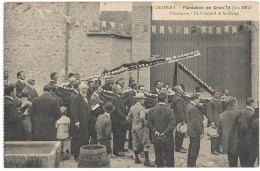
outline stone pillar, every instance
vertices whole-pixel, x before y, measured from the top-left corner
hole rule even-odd
[[[259,22],[257,21],[252,21],[251,41],[251,68],[252,74],[251,72],[252,78],[252,98],[256,100],[255,101],[259,100]]]
[[[149,59],[150,57],[150,51],[151,31],[151,17],[152,7],[151,2],[133,2],[132,5],[132,59],[133,61],[137,61],[143,59]],[[150,68],[143,68],[139,70],[139,85],[145,85],[145,87],[150,89]],[[132,72],[132,76],[137,82],[137,74],[138,70]],[[144,31],[143,25],[144,26],[149,29]]]

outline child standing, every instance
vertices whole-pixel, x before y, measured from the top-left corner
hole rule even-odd
[[[107,102],[103,107],[103,110],[106,112],[103,114],[99,115],[97,119],[95,128],[96,128],[98,142],[102,145],[106,146],[107,154],[111,154],[112,151],[111,146],[111,139],[112,125],[110,117],[110,113],[112,113],[113,112],[115,108],[113,104],[111,102]]]
[[[66,116],[67,112],[67,108],[62,106],[63,107],[60,107],[61,112],[62,116],[59,120],[56,121],[57,134],[56,136],[57,140],[61,142],[61,157],[64,161],[64,159],[69,159],[70,151],[70,138],[69,134],[70,118],[69,118]]]

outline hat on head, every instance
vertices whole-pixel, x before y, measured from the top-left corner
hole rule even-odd
[[[133,97],[136,99],[146,99],[147,97],[143,94],[145,93],[136,93],[136,96]]]
[[[187,125],[185,122],[184,124],[180,123],[178,125],[177,123],[176,130],[180,133],[186,133],[187,131]]]
[[[113,104],[110,102],[106,102],[108,103],[105,103],[104,107],[103,105],[103,110],[108,113],[109,113],[113,112],[115,108]]]
[[[216,129],[215,129],[211,126],[209,126],[207,130],[207,134],[211,137],[218,137],[219,135]]]

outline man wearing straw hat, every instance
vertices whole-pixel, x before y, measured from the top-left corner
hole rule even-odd
[[[197,107],[196,107],[199,102],[199,94],[195,94],[191,96],[191,101],[187,106],[187,126],[188,124],[187,134],[190,138],[190,142],[188,151],[188,155],[187,166],[190,167],[196,167],[196,161],[199,153],[200,147],[200,139],[203,134],[204,130],[203,119],[204,119],[203,114],[199,111]]]
[[[217,129],[219,126],[219,115],[223,112],[222,107],[220,100],[220,96],[221,96],[219,91],[215,91],[213,95],[214,96],[212,100],[208,103],[207,108],[208,123],[212,128]],[[221,136],[217,136],[219,137],[211,137],[211,153],[215,155],[219,155],[220,152]]]
[[[150,167],[154,166],[150,163],[149,158],[149,147],[150,143],[149,138],[149,129],[146,125],[145,116],[145,109],[143,105],[144,105],[145,99],[146,98],[143,93],[137,93],[135,97],[134,97],[136,100],[136,104],[131,107],[126,119],[132,123],[132,133],[133,143],[133,147],[135,158],[135,163],[137,164],[142,162],[139,159],[138,154],[142,151],[144,151],[145,155],[145,157],[144,166],[148,166]]]
[[[156,160],[155,162],[158,168],[159,167],[164,167],[164,163],[166,163],[166,167],[174,167],[174,140],[173,131],[175,127],[175,121],[174,117],[173,112],[165,103],[166,103],[166,96],[163,92],[158,95],[158,105],[157,105],[149,110],[148,115],[148,123],[151,133],[154,147],[155,151],[155,156]]]
[[[174,116],[176,120],[176,125],[180,123],[183,124],[185,123],[186,117],[186,105],[182,97],[181,97],[184,92],[181,86],[179,85],[177,86],[175,86],[174,89],[176,92],[176,93],[173,97],[172,101],[172,105],[171,107],[173,110]],[[175,144],[176,142],[175,150],[176,152],[185,153],[187,152],[187,150],[183,148],[183,141],[185,134],[183,133],[179,133],[176,129],[175,136]]]

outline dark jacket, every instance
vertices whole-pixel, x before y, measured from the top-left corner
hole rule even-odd
[[[219,133],[222,134],[222,141],[223,153],[226,154],[238,154],[239,151],[238,146],[238,141],[239,137],[238,130],[239,129],[238,122],[238,118],[240,114],[240,112],[233,109],[229,109],[228,107],[228,109],[219,115],[220,123],[218,129]]]
[[[172,100],[172,104],[171,107],[173,110],[174,116],[176,120],[176,124],[181,123],[179,122],[184,122],[186,119],[186,106],[185,102],[182,97],[181,97],[178,95],[174,95]]]
[[[253,117],[255,113],[254,114],[254,110],[247,108],[241,112],[238,119],[239,127],[239,144],[240,152],[245,154],[250,152],[250,133],[253,121]]]
[[[166,137],[168,143],[174,146],[174,144],[173,131],[176,125],[175,124],[175,119],[173,113],[173,112],[169,107],[164,104],[159,104],[149,110],[148,115],[148,123],[152,136],[153,137],[154,137],[156,131],[160,133],[164,133]],[[155,138],[151,138],[153,139]]]
[[[12,99],[7,97],[5,97],[4,100],[4,141],[19,141],[21,137],[22,123],[22,116],[24,115],[18,114],[17,108]]]
[[[90,101],[90,99],[94,91],[93,89],[92,91],[89,87],[87,90],[87,100]]]
[[[187,124],[188,128],[187,131],[187,135],[191,137],[198,137],[203,134],[204,130],[203,119],[204,119],[203,115],[194,104],[190,102],[187,106]]]
[[[99,115],[99,118],[98,116],[96,124],[95,126],[97,134],[97,139],[100,140],[107,140],[107,141],[111,140],[112,123],[111,122],[110,117],[105,114],[101,114],[103,115]]]
[[[154,88],[149,92],[152,94],[158,94],[159,93],[156,88]]]
[[[128,93],[130,94],[128,96],[125,100],[125,103],[128,108],[129,111],[130,109],[136,102],[135,98],[133,97],[136,95],[136,91],[132,90]]]
[[[114,94],[112,98],[112,102],[115,107],[115,110],[111,113],[110,117],[111,115],[112,126],[112,130],[113,132],[121,129],[125,129],[126,130],[128,125],[126,119],[127,113],[125,103],[124,105],[123,101],[118,95]],[[130,122],[129,125],[130,127]]]
[[[59,96],[58,97],[56,93],[52,92],[51,91],[51,96],[56,99],[60,107],[62,106],[62,100]]]
[[[20,94],[22,90],[26,87],[26,84],[24,83],[19,80],[18,80],[15,85],[16,87],[16,95],[21,98],[21,94]]]
[[[71,119],[71,127],[73,136],[85,136],[88,140],[91,134],[91,127],[92,129],[91,120],[92,116],[91,111],[89,104],[89,103],[86,102],[83,96],[79,93],[78,94],[72,97],[70,105]],[[75,125],[75,123],[76,123],[79,122],[80,124],[79,130]]]
[[[102,106],[102,102],[101,99],[100,99],[98,94],[97,93],[93,93],[90,99],[90,105],[92,112],[93,115],[96,119],[101,113],[105,113],[104,112],[102,108],[103,104]],[[96,104],[100,105],[100,106],[93,110],[92,111],[92,106],[95,106]]]
[[[36,141],[52,141],[56,140],[56,130],[55,123],[61,116],[59,105],[57,100],[55,98],[54,99],[50,93],[46,93],[42,95],[34,99],[34,100],[30,109],[29,108],[29,113],[31,118],[32,124],[33,137],[32,139]]]
[[[110,84],[104,84],[101,88],[104,90],[108,91],[112,91],[112,85]]]
[[[27,99],[32,102],[37,96],[38,98],[38,94],[35,89],[32,88],[28,85],[26,85],[25,89],[29,91],[30,97]]]
[[[223,112],[221,104],[222,103],[218,101],[213,98],[208,104],[207,107],[207,114],[209,126],[211,123],[215,123],[215,126],[218,127],[219,125],[219,115]]]

